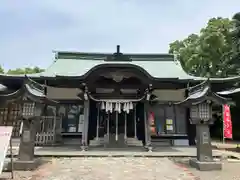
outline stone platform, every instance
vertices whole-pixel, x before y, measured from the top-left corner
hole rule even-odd
[[[80,147],[72,146],[58,146],[56,147],[35,147],[35,157],[110,157],[108,156],[117,157],[124,157],[128,156],[135,157],[191,157],[195,158],[196,156],[196,148],[194,147],[158,147],[153,149],[153,152],[146,152],[146,151],[143,147],[139,147],[115,148],[107,148],[99,147],[91,148],[87,151],[82,151]],[[234,153],[228,152],[227,151],[213,150],[213,156],[216,158],[221,158],[223,155],[232,158],[240,159],[240,156],[238,156]],[[18,152],[18,147],[14,147],[13,150],[13,156],[17,158]],[[10,153],[8,151],[8,157],[10,157]]]

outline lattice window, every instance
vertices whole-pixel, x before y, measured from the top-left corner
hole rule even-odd
[[[207,103],[201,103],[203,104],[199,104],[199,115],[201,119],[209,119],[210,117],[211,112],[210,111],[210,105]]]
[[[22,111],[23,116],[34,116],[35,108],[35,103],[31,102],[24,102],[23,105],[23,113]]]

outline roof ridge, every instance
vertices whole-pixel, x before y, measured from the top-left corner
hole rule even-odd
[[[83,52],[78,52],[60,51],[56,51],[55,54],[55,58],[56,60],[60,59],[64,59],[89,60],[106,60],[108,56],[113,56],[113,54],[109,53],[99,53],[89,52],[91,53]],[[174,61],[174,55],[172,54],[168,54],[144,53],[125,53],[127,54],[123,54],[123,56],[127,56],[131,59],[135,61]]]

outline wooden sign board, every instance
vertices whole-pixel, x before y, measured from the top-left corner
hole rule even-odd
[[[3,169],[4,163],[5,158],[7,153],[10,140],[12,133],[13,127],[11,126],[0,126],[0,143],[1,141],[0,146],[0,174],[1,174]]]

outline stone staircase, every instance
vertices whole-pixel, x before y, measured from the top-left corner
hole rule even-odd
[[[81,138],[79,137],[75,138],[62,138],[62,141],[63,145],[68,145],[66,146],[71,145],[79,145],[80,147],[81,142]]]
[[[116,138],[115,134],[110,134],[109,138],[109,142],[105,144],[105,147],[108,148],[123,148],[127,147],[127,144],[125,142],[124,135],[123,133],[118,135],[118,140],[116,140]]]
[[[126,144],[129,146],[142,147],[143,145],[142,141],[137,139],[138,138],[127,138]]]
[[[137,139],[138,138],[127,138],[127,139],[125,142],[124,135],[125,134],[120,134],[118,135],[118,139],[116,142],[116,138],[115,134],[110,134],[109,141],[108,143],[108,136],[106,135],[103,137],[96,138],[90,141],[90,146],[93,147],[104,146],[108,148],[124,148],[129,146],[136,147],[141,147],[143,146],[142,141]]]
[[[95,147],[99,146],[103,146],[105,144],[106,140],[106,138],[104,137],[100,137],[98,138],[99,139],[95,138],[92,140],[90,140],[90,146]]]
[[[155,147],[170,146],[171,146],[171,140],[167,139],[152,139],[151,142],[152,146]]]

